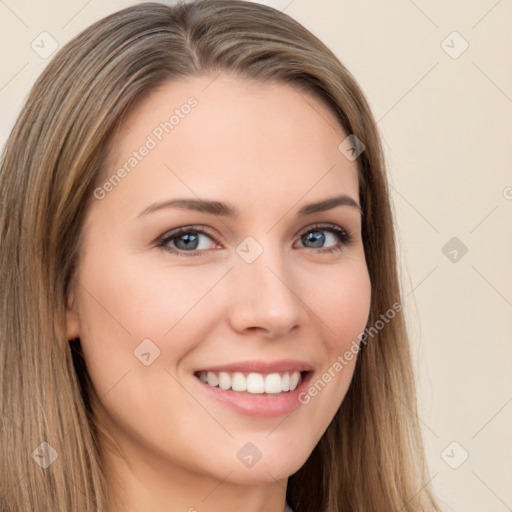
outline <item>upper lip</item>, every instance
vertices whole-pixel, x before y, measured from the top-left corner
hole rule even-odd
[[[310,364],[303,361],[287,359],[287,360],[271,361],[255,360],[235,362],[226,364],[211,366],[196,369],[195,372],[208,371],[217,373],[220,372],[252,372],[265,374],[272,373],[282,373],[296,371],[300,372],[313,370],[313,366]]]

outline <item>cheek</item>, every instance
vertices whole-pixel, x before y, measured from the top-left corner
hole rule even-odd
[[[208,288],[208,283],[194,275],[193,269],[183,269],[176,271],[166,268],[156,269],[146,269],[140,265],[120,264],[98,271],[93,268],[84,272],[85,280],[88,284],[91,298],[110,315],[99,315],[96,319],[109,325],[113,328],[120,328],[134,336],[147,336],[150,332],[156,335],[162,336],[199,301]]]
[[[322,274],[312,275],[311,279],[315,278],[317,283],[321,282],[322,286],[315,286],[314,293],[308,293],[305,287],[304,295],[310,303],[311,308],[318,318],[320,323],[324,328],[326,347],[332,356],[344,351],[350,346],[353,340],[358,340],[358,335],[364,330],[369,316],[371,300],[371,284],[367,268],[364,260],[353,260],[339,266],[336,270],[328,269]]]
[[[134,353],[144,340],[150,339],[157,348],[153,348],[152,356],[160,351],[158,363],[171,368],[193,348],[196,339],[201,339],[201,319],[214,315],[215,304],[207,297],[208,293],[224,273],[224,269],[212,269],[200,272],[192,266],[171,268],[153,260],[136,261],[132,255],[109,258],[107,247],[104,252],[91,251],[83,261],[80,271],[80,290],[78,301],[80,316],[80,336],[92,378],[97,373],[97,382],[101,385],[106,378],[106,386],[124,373],[135,363],[141,365]],[[206,303],[209,309],[205,310]]]
[[[322,334],[316,351],[322,363],[315,376],[299,397],[299,399],[310,416],[319,419],[307,427],[310,444],[317,443],[339,408],[351,383],[356,363],[359,344],[359,337],[366,327],[371,306],[371,283],[364,259],[346,260],[335,269],[331,267],[311,275],[311,279],[316,277],[314,291],[307,294],[307,287],[303,288],[304,301],[310,309],[313,320]],[[304,285],[309,281],[305,278]]]
[[[199,273],[191,267],[173,268],[151,264],[134,264],[134,257],[115,258],[116,264],[99,264],[100,254],[84,259],[81,269],[79,303],[81,327],[80,338],[89,374],[96,392],[109,417],[115,420],[108,425],[122,425],[134,436],[143,438],[146,432],[183,431],[183,417],[175,414],[175,410],[192,411],[189,416],[193,418],[199,413],[197,404],[173,377],[179,364],[207,335],[206,328],[199,322],[205,313],[205,307],[214,307],[211,300],[201,300],[224,272],[216,271]],[[157,410],[158,422],[154,417]]]

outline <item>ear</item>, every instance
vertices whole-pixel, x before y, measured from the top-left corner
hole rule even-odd
[[[66,311],[65,326],[66,336],[68,340],[72,340],[76,338],[80,337],[80,321],[74,293],[72,292],[69,297],[67,306]]]

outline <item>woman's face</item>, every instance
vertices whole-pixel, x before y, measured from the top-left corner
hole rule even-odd
[[[288,477],[302,466],[337,412],[351,380],[356,359],[343,356],[349,350],[352,354],[367,321],[370,305],[370,282],[362,244],[356,161],[349,159],[337,148],[346,137],[331,113],[317,99],[282,84],[263,84],[221,75],[168,84],[149,95],[129,113],[113,141],[104,179],[99,183],[84,226],[84,242],[67,319],[68,339],[79,336],[95,393],[93,402],[96,415],[137,471],[199,475],[241,483],[270,482]],[[338,203],[323,202],[339,196],[347,197]],[[305,207],[323,203],[324,208]]]

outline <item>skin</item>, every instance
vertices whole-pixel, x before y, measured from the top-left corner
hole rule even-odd
[[[101,426],[100,447],[110,481],[111,512],[148,510],[218,512],[228,510],[283,512],[287,479],[304,464],[341,404],[353,375],[355,357],[316,396],[287,416],[261,419],[243,415],[206,395],[193,375],[193,369],[245,360],[301,359],[314,365],[317,378],[345,352],[364,329],[370,311],[370,283],[361,236],[361,219],[359,209],[345,205],[299,218],[296,213],[303,205],[346,193],[359,204],[356,162],[348,160],[337,148],[346,135],[331,112],[317,99],[283,84],[258,83],[223,74],[216,78],[204,76],[164,85],[140,102],[125,118],[111,145],[106,178],[112,175],[146,140],[151,131],[192,96],[199,102],[127,176],[100,200],[94,199],[86,217],[83,246],[67,318],[67,339],[80,338],[94,390],[92,407]],[[168,207],[139,217],[139,213],[158,200],[199,197],[232,203],[240,210],[240,218],[230,218]],[[177,228],[193,226],[209,231],[199,235],[199,246],[187,250],[179,236],[167,245],[182,252],[182,257],[156,245],[156,240]],[[253,263],[246,262],[235,250],[248,235],[254,238],[264,250]],[[161,354],[147,367],[133,353],[144,339],[151,339]],[[261,451],[263,457],[249,469],[235,455],[249,441]],[[352,234],[353,242],[347,246],[325,228],[307,229],[316,222],[337,225]],[[301,234],[326,235],[319,247]],[[330,254],[321,250],[341,244],[341,250]],[[201,250],[198,256],[188,256],[186,251]]]

